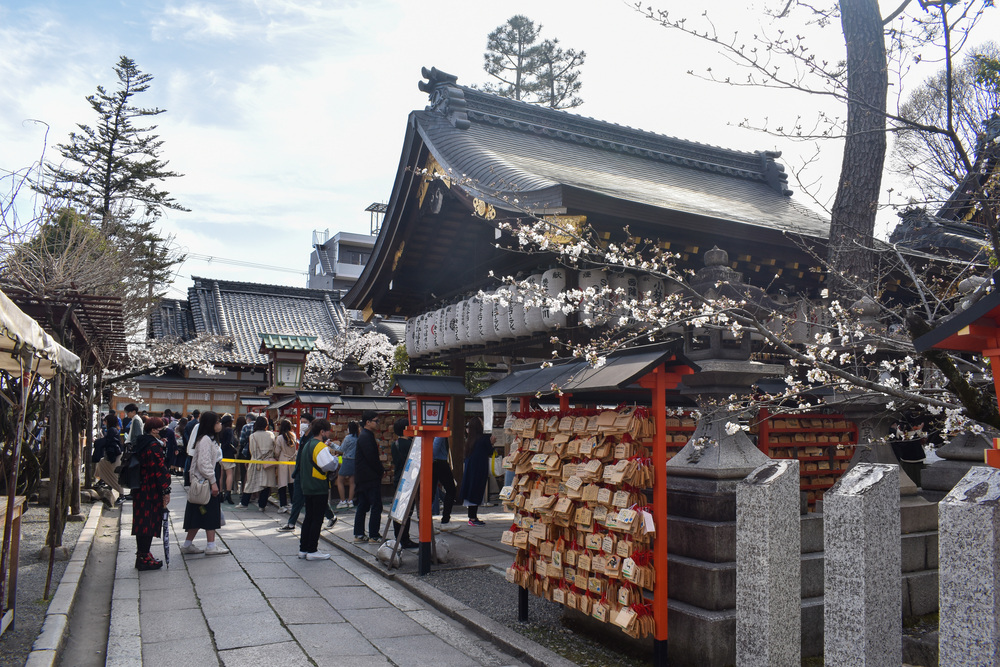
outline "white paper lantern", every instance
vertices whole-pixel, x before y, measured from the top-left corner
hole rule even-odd
[[[424,352],[426,348],[425,323],[425,314],[417,315],[414,330],[414,345],[416,356],[421,356]]]
[[[464,299],[456,305],[457,341],[459,345],[468,345],[470,341],[469,325],[470,319],[470,311],[471,303],[470,299]]]
[[[434,319],[435,329],[435,341],[436,351],[442,351],[445,347],[445,339],[447,328],[447,316],[445,308],[441,308],[435,311]]]
[[[527,336],[530,332],[525,321],[526,311],[524,307],[524,296],[522,291],[516,287],[512,287],[512,300],[510,312],[511,323],[511,327],[514,337]]]
[[[662,280],[646,274],[639,278],[639,299],[648,299],[657,304],[661,303],[665,295],[664,284]]]
[[[458,323],[455,316],[456,305],[452,304],[444,307],[444,316],[442,320],[444,328],[442,339],[441,349],[446,350],[451,350],[458,346]]]
[[[503,286],[494,291],[494,293],[497,299],[496,304],[496,318],[497,330],[501,339],[509,339],[514,337],[512,326],[512,315],[511,288],[507,286]]]
[[[593,289],[599,292],[608,286],[607,272],[602,269],[589,269],[579,272],[578,283],[579,289],[583,291]],[[599,311],[607,306],[602,306],[606,301],[602,298],[596,307],[591,307],[586,303],[582,304],[579,317],[580,323],[590,327],[602,324],[607,320]]]
[[[613,272],[609,274],[609,285],[613,291],[612,300],[617,307],[615,311],[617,315],[627,317],[632,322],[632,316],[631,307],[624,304],[633,303],[638,297],[638,279],[634,274],[628,273],[615,273]],[[620,290],[622,294],[617,293]]]
[[[561,267],[548,270],[542,274],[541,284],[546,294],[550,297],[557,297],[566,289],[566,269]],[[543,322],[547,329],[563,327],[566,325],[567,317],[559,306],[554,307],[542,307],[542,316]]]
[[[415,331],[416,319],[412,317],[407,319],[405,327],[405,348],[408,356],[412,357],[416,356],[415,337]]]
[[[483,305],[482,301],[478,296],[470,297],[470,303],[468,324],[469,340],[469,344],[474,345],[481,345],[484,341],[480,322],[483,316]]]
[[[533,306],[526,309],[525,318],[526,327],[531,333],[545,331],[546,327],[542,317],[541,307]],[[543,273],[530,275],[525,281],[540,288]],[[535,294],[536,289],[528,293],[527,297],[534,300],[538,297]]]
[[[501,339],[499,325],[498,303],[492,293],[487,293],[483,300],[483,307],[481,323],[481,330],[485,341],[490,342],[498,341]]]

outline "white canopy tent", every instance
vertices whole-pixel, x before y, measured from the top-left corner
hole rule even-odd
[[[81,361],[78,356],[59,344],[35,321],[18,308],[4,293],[0,293],[0,368],[21,379],[19,396],[1,396],[14,408],[17,424],[11,467],[7,480],[7,493],[4,505],[4,522],[2,548],[0,548],[0,634],[13,622],[16,600],[15,586],[17,567],[16,558],[17,550],[11,547],[19,542],[20,509],[15,515],[15,495],[25,427],[24,406],[37,377],[52,378],[58,371],[78,375],[81,371]],[[7,565],[12,557],[14,562]]]
[[[34,320],[21,311],[4,293],[0,291],[0,330],[4,335],[0,337],[0,369],[13,373],[20,373],[22,369],[36,371],[41,377],[51,378],[58,369],[71,373],[78,373],[82,370],[80,358],[59,344]],[[19,355],[23,361],[32,360],[30,364],[22,366]]]

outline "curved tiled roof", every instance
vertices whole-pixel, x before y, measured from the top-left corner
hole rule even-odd
[[[310,336],[331,340],[339,335],[348,321],[338,293],[324,290],[219,280],[193,277],[194,284],[188,291],[188,302],[165,298],[150,318],[150,332],[153,337],[177,336],[187,341],[201,334],[230,336],[233,344],[214,361],[221,364],[256,366],[267,364],[268,357],[259,353],[262,333]]]

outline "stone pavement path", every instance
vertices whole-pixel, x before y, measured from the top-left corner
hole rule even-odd
[[[107,663],[111,667],[142,664],[147,667],[221,664],[228,667],[271,663],[286,666],[333,664],[347,658],[352,667],[375,665],[477,665],[498,666],[523,664],[453,620],[447,618],[411,594],[334,548],[330,561],[298,560],[298,534],[280,533],[273,511],[225,511],[227,523],[218,533],[232,553],[226,556],[180,555],[184,494],[176,480],[171,505],[170,566],[159,571],[141,572],[134,569],[135,540],[131,535],[132,508],[126,504],[122,518]],[[153,554],[162,558],[162,543],[154,539]],[[204,533],[200,533],[195,543],[204,546]]]

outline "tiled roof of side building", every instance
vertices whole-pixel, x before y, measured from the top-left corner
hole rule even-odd
[[[151,337],[156,338],[175,338],[183,340],[193,338],[195,329],[188,302],[176,299],[162,299],[155,310],[150,314],[148,330]]]
[[[191,327],[183,338],[188,339],[200,334],[232,336],[232,346],[214,361],[225,364],[244,365],[261,365],[267,363],[267,356],[259,354],[261,333],[283,333],[314,336],[328,340],[337,337],[346,319],[339,295],[324,290],[218,280],[194,277],[188,301],[164,300],[151,318],[150,329],[154,337],[165,335],[164,314],[172,309],[187,309]]]

